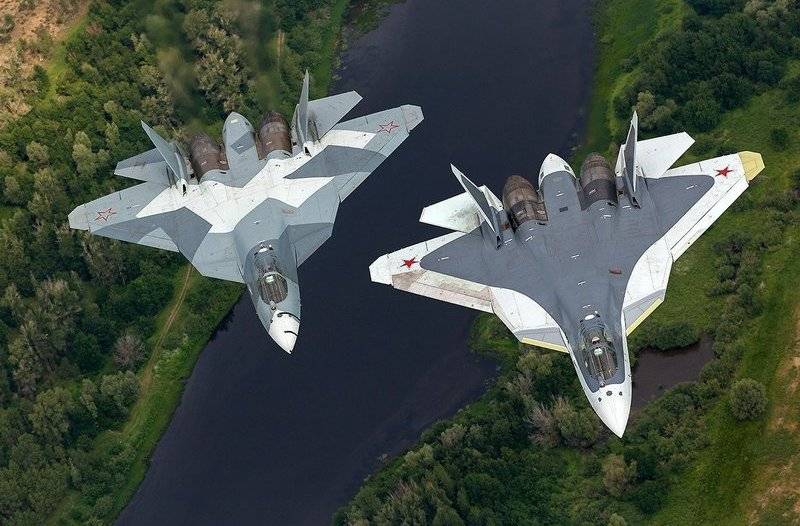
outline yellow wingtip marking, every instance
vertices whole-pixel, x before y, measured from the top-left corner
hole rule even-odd
[[[743,151],[738,153],[745,172],[745,176],[748,182],[755,178],[760,172],[764,170],[765,166],[763,159],[760,153],[747,151]]]
[[[520,341],[525,344],[540,347],[547,349],[566,353],[568,352],[565,346],[542,341],[529,338],[524,338]]]

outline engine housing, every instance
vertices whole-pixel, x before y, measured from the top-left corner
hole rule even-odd
[[[258,133],[259,158],[270,158],[278,156],[286,156],[291,154],[292,149],[289,126],[285,118],[278,112],[271,111],[264,114],[260,123]]]
[[[226,170],[228,167],[224,153],[220,147],[208,134],[201,133],[196,135],[191,139],[189,148],[191,162],[195,178],[199,180],[208,172],[212,170]]]
[[[533,220],[540,222],[546,222],[548,218],[545,204],[538,193],[527,179],[517,175],[513,175],[507,179],[503,189],[503,206],[507,213],[512,226],[516,230],[520,225]]]
[[[609,163],[603,156],[598,153],[591,153],[585,159],[580,170],[579,181],[583,195],[583,202],[586,207],[590,206],[595,202],[602,200],[609,202],[617,203],[618,199],[616,185],[616,177]]]

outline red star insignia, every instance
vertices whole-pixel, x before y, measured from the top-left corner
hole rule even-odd
[[[383,132],[390,133],[395,129],[400,127],[400,126],[396,124],[393,120],[386,124],[381,124],[379,125],[379,129],[377,133]]]
[[[726,168],[720,169],[715,169],[717,177],[718,176],[720,176],[727,177],[729,173],[733,172],[733,170],[729,168],[729,166],[724,167]]]
[[[94,221],[98,221],[102,220],[106,222],[108,221],[109,217],[116,214],[116,211],[112,208],[107,208],[109,209],[99,211],[97,212],[97,216]]]
[[[410,269],[414,264],[418,264],[420,262],[416,261],[416,256],[415,256],[410,259],[406,260],[403,260],[403,262],[400,267],[406,267]]]

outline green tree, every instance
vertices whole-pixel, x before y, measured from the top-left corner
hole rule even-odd
[[[607,492],[614,497],[621,497],[629,485],[636,475],[636,463],[634,460],[628,465],[622,455],[614,454],[610,454],[602,461],[603,484]]]
[[[70,427],[69,413],[72,407],[72,399],[68,391],[60,387],[56,387],[39,394],[28,416],[34,433],[49,444],[61,444],[69,431]]]
[[[45,167],[49,162],[49,150],[46,146],[34,141],[30,143],[26,146],[26,154],[29,160],[38,168]]]
[[[98,390],[95,384],[89,379],[83,379],[81,385],[81,389],[79,397],[79,404],[93,419],[97,419],[99,413],[96,403],[98,395]]]
[[[9,354],[8,360],[13,368],[12,376],[18,393],[25,397],[31,397],[35,394],[38,384],[44,373],[44,368],[34,349],[24,337],[19,336],[11,340],[8,350]]]
[[[100,396],[100,404],[104,411],[112,418],[118,418],[127,415],[129,407],[137,397],[139,388],[139,381],[135,374],[131,371],[127,371],[103,376],[100,382],[99,392]]]
[[[560,396],[555,399],[552,409],[552,412],[556,425],[563,440],[567,445],[574,447],[586,447],[596,442],[600,432],[600,427],[597,418],[591,409],[586,409],[579,411],[574,408],[569,400]]]
[[[438,506],[431,525],[434,526],[463,526],[464,522],[452,507],[443,504]]]
[[[119,337],[114,347],[114,360],[117,366],[121,369],[132,370],[139,366],[145,358],[145,350],[143,342],[139,336],[131,332],[128,332]]]
[[[757,419],[763,415],[766,409],[768,401],[764,385],[752,379],[745,378],[737,381],[733,384],[729,397],[729,406],[733,415],[736,419],[741,421]]]
[[[81,176],[91,178],[96,174],[99,167],[104,163],[108,161],[108,154],[106,150],[101,150],[93,152],[91,142],[87,134],[83,131],[78,131],[75,135],[72,151],[72,158],[75,163],[77,171]]]

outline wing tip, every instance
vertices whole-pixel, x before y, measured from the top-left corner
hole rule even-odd
[[[759,152],[745,151],[740,151],[738,154],[745,173],[746,180],[750,182],[765,169],[765,164],[762,156]]]
[[[406,124],[407,131],[410,132],[424,120],[424,115],[421,107],[414,105],[404,105],[400,107]]]
[[[85,209],[85,205],[80,205],[73,209],[68,216],[69,225],[71,229],[85,230],[89,230],[89,224],[88,219],[86,215]]]
[[[387,262],[388,260],[388,256],[384,255],[376,259],[369,267],[371,281],[388,285],[391,285],[391,274],[388,270]]]

